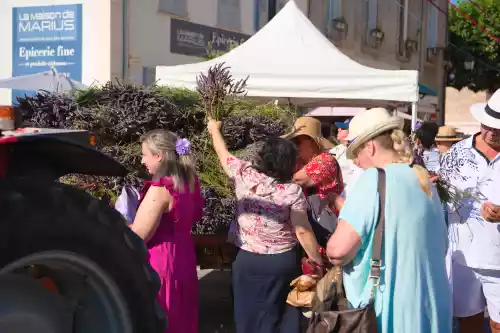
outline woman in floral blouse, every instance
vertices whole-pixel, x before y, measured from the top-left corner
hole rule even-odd
[[[300,186],[292,182],[296,158],[296,148],[294,144],[281,138],[270,138],[265,141],[255,162],[251,163],[238,159],[228,152],[220,130],[220,122],[209,120],[208,131],[212,137],[213,145],[224,171],[234,180],[236,195],[238,201],[236,222],[232,229],[235,229],[234,241],[239,250],[232,267],[234,298],[234,315],[237,333],[275,333],[279,332],[300,333],[300,310],[286,304],[286,299],[290,288],[289,283],[300,274],[299,257],[297,251],[297,241],[301,244],[310,259],[321,268],[322,260],[318,246],[307,217],[305,197]]]
[[[313,216],[319,216],[321,212],[313,212],[315,205],[310,204],[316,199],[321,200],[330,194],[338,196],[343,192],[344,188],[342,176],[339,164],[333,155],[327,151],[333,146],[329,141],[322,137],[321,130],[321,124],[317,119],[310,117],[300,117],[295,122],[293,132],[284,137],[291,140],[297,145],[299,154],[297,166],[297,172],[294,174],[293,181],[302,186],[310,203],[309,208],[310,221],[317,238],[321,245],[325,246],[329,235],[333,230],[334,226],[319,225],[317,219]],[[338,211],[332,205],[331,209],[335,215],[338,215]]]

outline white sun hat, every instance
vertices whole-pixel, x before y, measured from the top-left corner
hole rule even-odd
[[[387,131],[395,129],[402,129],[404,125],[404,121],[402,118],[395,116],[391,116],[389,112],[384,108],[374,108],[358,114],[349,122],[349,134],[347,138],[349,145],[347,151],[347,157],[350,159],[354,159],[353,152],[364,143]]]
[[[488,127],[496,129],[500,129],[500,88],[492,95],[487,103],[483,103],[473,104],[470,108],[471,113],[476,120],[482,124]]]

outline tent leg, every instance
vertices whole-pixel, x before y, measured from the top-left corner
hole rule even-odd
[[[416,128],[417,122],[417,103],[415,102],[412,103],[411,112],[411,128],[413,132]]]

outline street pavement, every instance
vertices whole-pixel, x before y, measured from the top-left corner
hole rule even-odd
[[[198,270],[199,286],[199,333],[235,333],[232,312],[231,288],[229,271],[205,270]],[[485,327],[483,333],[490,333],[487,316],[485,316]],[[454,332],[459,332],[455,327]]]
[[[233,313],[231,296],[230,271],[198,270],[199,286],[199,333],[235,333],[233,319]]]

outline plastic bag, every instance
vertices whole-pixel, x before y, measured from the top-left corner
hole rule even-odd
[[[115,209],[118,211],[128,220],[129,224],[133,222],[138,208],[140,194],[138,190],[134,187],[130,185],[125,185],[122,190],[122,191],[115,204]]]

